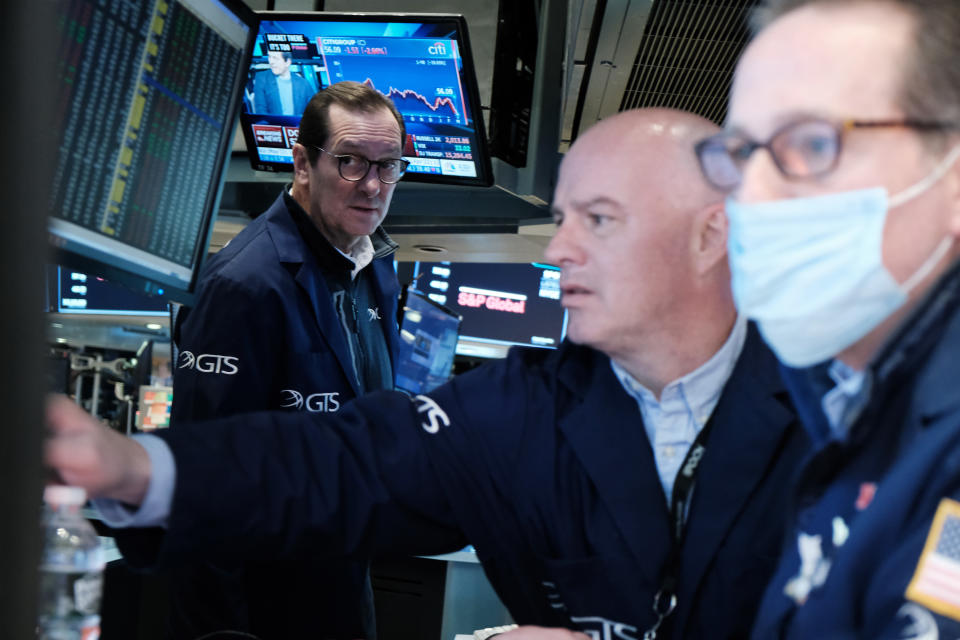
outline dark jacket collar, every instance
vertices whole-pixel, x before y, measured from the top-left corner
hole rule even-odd
[[[937,369],[957,360],[955,354],[943,349],[935,350],[942,342],[960,339],[960,333],[957,326],[960,321],[960,260],[957,260],[941,278],[885,345],[868,369],[874,393],[882,393],[887,389],[902,382],[905,376],[912,376],[925,362],[928,368]]]
[[[933,422],[936,417],[960,408],[960,393],[956,392],[960,368],[957,351],[960,346],[960,261],[957,261],[944,275],[881,352],[871,368],[872,391],[875,398],[887,398],[897,389],[912,385],[911,411],[921,428]]]
[[[340,255],[310,223],[306,237],[295,222],[298,217],[292,212],[299,211],[306,219],[306,214],[289,195],[287,188],[283,193],[264,214],[266,227],[276,249],[279,261],[286,265],[295,281],[307,298],[319,329],[331,347],[346,377],[354,387],[354,392],[359,394],[347,345],[343,337],[343,331],[338,316],[331,312],[331,291],[323,268],[316,264],[320,258],[311,249],[306,238],[311,230],[325,243],[330,252],[346,262],[348,269],[339,280],[349,282],[349,271],[352,267],[352,262]],[[364,270],[373,281],[376,303],[384,312],[385,317],[394,318],[396,313],[398,285],[391,260],[374,260],[369,271]],[[396,362],[399,339],[394,323],[389,330],[385,332],[392,362]],[[384,241],[384,236],[374,232],[379,241]],[[396,245],[390,247],[387,243],[387,253],[392,252]]]
[[[915,387],[919,399],[918,406],[926,413],[935,414],[952,407],[958,400],[957,394],[940,393],[940,386],[949,381],[941,372],[956,368],[956,354],[949,349],[935,349],[940,343],[960,344],[960,260],[946,272],[888,340],[865,370],[863,390],[856,407],[845,415],[850,443],[854,444],[868,437],[871,421],[859,419],[868,408],[876,404],[875,399],[887,397],[906,384],[916,382],[918,372],[924,370],[923,380]],[[830,437],[821,406],[822,396],[833,386],[826,374],[826,365],[821,364],[805,369],[782,368],[782,374],[804,423],[815,443],[822,444]],[[955,384],[955,380],[951,378],[948,383]]]
[[[335,248],[319,230],[309,217],[307,213],[289,193],[289,187],[285,187],[282,197],[299,232],[321,269],[338,277],[348,277],[354,267],[354,263]],[[382,258],[391,254],[399,247],[380,226],[370,236],[374,250],[374,259]]]

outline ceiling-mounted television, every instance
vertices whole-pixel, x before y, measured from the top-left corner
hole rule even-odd
[[[406,131],[403,154],[410,163],[403,180],[489,187],[493,180],[466,23],[462,16],[435,14],[336,13],[314,12],[260,12],[259,29],[248,67],[241,117],[241,125],[254,170],[293,171],[292,151],[307,96],[343,79],[365,83],[393,100],[404,120]]]
[[[56,0],[57,30],[50,38],[58,50],[56,117],[53,126],[60,132],[52,188],[46,196],[51,241],[58,250],[57,261],[72,268],[121,282],[143,293],[188,301],[206,252],[213,217],[218,208],[226,159],[230,149],[257,22],[256,14],[238,0],[168,0],[145,2],[105,2],[94,0]]]

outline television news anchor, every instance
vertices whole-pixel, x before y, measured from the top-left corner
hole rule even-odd
[[[519,623],[563,627],[603,638],[742,637],[748,634],[760,595],[775,563],[785,526],[785,493],[807,443],[776,373],[776,363],[752,326],[736,315],[730,291],[722,197],[700,177],[692,143],[718,130],[700,117],[668,110],[637,110],[605,119],[579,138],[563,160],[553,206],[558,227],[545,258],[561,267],[562,301],[569,313],[568,339],[556,350],[513,350],[505,360],[473,370],[424,396],[378,393],[356,400],[329,419],[306,413],[252,414],[172,429],[166,435],[137,442],[103,430],[72,404],[55,401],[48,416],[57,435],[49,442],[47,459],[66,482],[141,507],[132,514],[115,502],[103,505],[121,524],[161,524],[166,529],[128,533],[119,543],[133,563],[159,565],[215,547],[226,553],[294,553],[302,542],[343,554],[444,552],[472,542],[496,591]],[[160,467],[175,475],[175,485],[164,488]],[[213,455],[224,447],[234,455]]]
[[[295,177],[266,212],[256,218],[205,265],[198,287],[196,307],[179,315],[175,338],[181,353],[175,369],[172,425],[265,410],[336,412],[351,399],[374,390],[393,389],[393,372],[399,341],[396,323],[398,284],[391,257],[397,246],[380,227],[407,162],[401,159],[405,125],[391,100],[363,84],[341,81],[314,95],[302,115],[298,142],[293,149]],[[175,640],[226,630],[249,632],[264,640],[293,640],[316,637],[343,639],[376,637],[368,559],[331,557],[303,552],[292,558],[256,557],[243,560],[219,558],[212,549],[207,562],[178,569],[171,576],[169,635]],[[230,457],[228,450],[215,455]]]
[[[298,116],[302,114],[315,92],[309,81],[299,74],[291,72],[292,56],[291,52],[268,51],[269,70],[259,71],[254,78],[254,97],[253,112],[259,114],[269,114]]]

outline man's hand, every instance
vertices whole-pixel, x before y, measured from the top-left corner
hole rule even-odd
[[[576,632],[561,628],[547,628],[535,626],[521,626],[516,629],[494,637],[497,640],[590,640],[589,636],[579,632]]]
[[[136,442],[104,426],[65,396],[52,396],[47,400],[46,415],[49,431],[45,447],[45,463],[57,473],[61,481],[69,485],[83,487],[90,497],[113,498],[132,505],[139,505],[144,498],[150,481],[150,461],[144,448]]]

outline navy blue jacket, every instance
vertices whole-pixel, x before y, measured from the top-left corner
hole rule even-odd
[[[298,205],[285,193],[268,210],[251,223],[206,264],[197,295],[197,304],[178,325],[179,354],[175,369],[173,419],[175,430],[180,423],[266,410],[334,412],[360,393],[343,326],[335,311],[323,272],[288,209]],[[371,595],[365,563],[302,553],[295,561],[262,563],[226,561],[180,570],[173,578],[171,629],[172,638],[192,638],[220,629],[250,630],[264,640],[318,637],[316,619],[324,619],[323,630],[332,638],[374,637]],[[372,262],[373,288],[390,354],[390,362],[395,362],[399,338],[395,323],[399,285],[389,255]]]
[[[830,386],[822,381],[822,368],[784,372],[817,449],[805,467],[795,500],[796,517],[783,560],[765,596],[754,633],[755,639],[785,638],[875,639],[896,638],[960,639],[960,571],[955,570],[951,588],[955,602],[952,612],[936,602],[947,596],[929,591],[904,595],[914,575],[931,576],[920,559],[939,505],[946,499],[960,500],[960,265],[944,280],[917,310],[866,371],[864,402],[845,418],[849,436],[841,441],[829,436],[819,401]],[[940,551],[960,566],[960,513],[955,514],[942,541],[935,526],[931,540],[944,543]]]
[[[174,420],[197,420],[275,408],[333,412],[360,393],[344,330],[332,304],[330,292],[319,265],[297,228],[287,204],[294,200],[283,193],[266,212],[255,219],[205,265],[196,302],[179,329],[178,346],[181,352],[175,370]],[[396,362],[399,340],[396,324],[399,288],[391,256],[375,259],[367,268],[373,271],[375,298],[392,362]]]
[[[281,413],[258,414],[170,430],[164,436],[175,454],[178,476],[169,528],[164,535],[121,534],[123,552],[136,564],[167,564],[216,547],[224,553],[256,553],[267,556],[295,553],[302,543],[337,554],[387,553],[392,554],[441,553],[472,542],[492,584],[517,621],[592,630],[602,638],[639,638],[654,621],[651,605],[670,545],[667,507],[639,409],[614,376],[607,356],[566,342],[557,351],[512,350],[506,360],[475,369],[426,395],[410,399],[399,393],[373,393],[351,403],[334,416]],[[781,545],[786,512],[783,497],[808,442],[786,398],[773,358],[751,327],[743,352],[713,414],[714,423],[691,506],[680,574],[678,610],[670,622],[675,638],[745,638]]]

